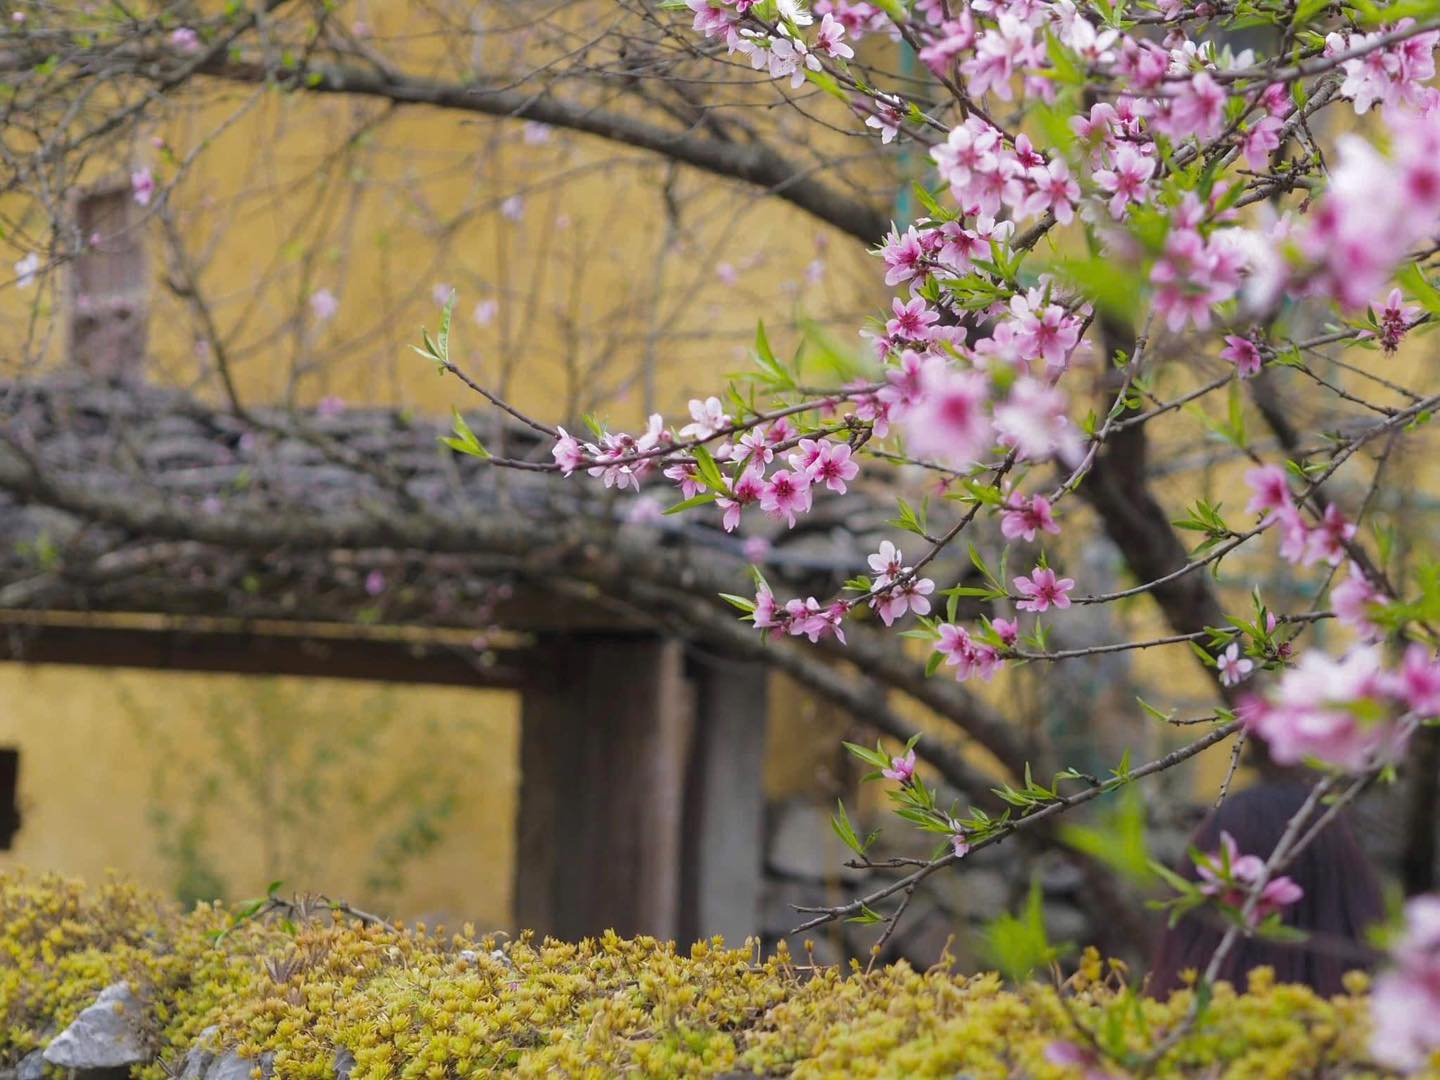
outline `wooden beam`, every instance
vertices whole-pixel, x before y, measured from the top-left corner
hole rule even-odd
[[[492,666],[481,665],[479,657],[465,647],[373,639],[135,627],[0,625],[0,661],[176,671],[335,678],[419,684],[488,687],[519,687],[526,681],[525,651],[502,653]]]

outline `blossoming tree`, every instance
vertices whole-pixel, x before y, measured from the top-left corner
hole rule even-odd
[[[789,595],[757,564],[753,592],[726,594],[754,648],[769,648],[838,701],[872,702],[826,665],[797,658],[795,638],[869,668],[865,675],[951,716],[1016,774],[998,811],[941,798],[922,761],[964,791],[971,764],[925,740],[851,751],[874,768],[901,819],[934,837],[930,858],[881,860],[841,807],[834,823],[858,865],[895,872],[894,880],[847,903],[809,910],[805,929],[849,918],[897,927],[919,883],[1010,837],[1048,831],[1069,810],[1162,773],[1216,745],[1258,744],[1274,762],[1315,770],[1314,796],[1273,853],[1204,852],[1204,884],[1181,901],[1220,905],[1231,918],[1209,976],[1243,935],[1268,932],[1296,892],[1284,869],[1322,820],[1381,782],[1415,781],[1421,846],[1434,844],[1440,574],[1428,546],[1397,527],[1440,394],[1428,369],[1405,364],[1440,310],[1432,273],[1440,227],[1440,94],[1432,84],[1440,11],[1426,0],[1345,3],[1015,0],[687,0],[622,4],[654,38],[625,38],[624,61],[595,85],[643,86],[648,72],[673,77],[662,99],[636,98],[679,125],[666,128],[577,99],[407,77],[402,65],[344,66],[297,56],[374,57],[290,24],[296,50],[241,46],[265,19],[153,26],[114,55],[161,94],[199,75],[244,85],[276,80],[295,93],[349,93],[538,120],[646,149],[764,190],[874,247],[874,273],[895,295],[863,325],[864,351],[812,332],[805,363],[779,355],[761,326],[751,373],[710,387],[681,418],[654,414],[638,433],[564,415],[529,415],[450,356],[450,318],[419,350],[544,441],[547,459],[485,447],[463,423],[447,444],[487,468],[556,473],[593,491],[662,493],[671,514],[753,542],[745,550],[763,564],[766,540],[924,477],[929,497],[895,501],[891,529],[833,594]],[[1119,759],[1104,778],[1067,767],[1037,781],[1026,767],[1027,747],[964,690],[1021,667],[1064,673],[1080,657],[1144,651],[1201,665],[1213,683],[1214,706],[1196,714],[1146,707],[1188,741],[1144,764]],[[1406,1068],[1433,1049],[1435,911],[1417,899],[1381,993],[1380,1054]],[[663,582],[645,556],[626,551],[625,597],[713,627],[716,606],[679,588],[710,580],[692,567]],[[1056,632],[1068,612],[1125,607],[1152,600],[1167,630],[1068,649]],[[895,147],[912,175],[845,173],[843,160],[805,166],[798,146]],[[1282,561],[1305,590],[1238,589],[1223,574],[1261,551]],[[1087,531],[1114,544],[1132,581],[1098,588],[1079,566]],[[1159,454],[1177,456],[1197,426],[1226,491],[1177,466],[1161,495]],[[779,134],[727,119],[758,102],[794,106]],[[914,211],[891,224],[863,188],[901,189]],[[131,176],[136,204],[162,197],[153,173]],[[19,67],[39,66],[45,39],[22,36]],[[33,282],[42,261],[31,251],[14,265],[17,283]],[[987,527],[1007,541],[993,558],[971,542]],[[318,319],[334,317],[334,296],[319,290],[308,299]],[[1344,631],[1339,643],[1318,640],[1332,622]]]
[[[898,295],[865,332],[872,353],[831,385],[813,385],[757,339],[758,374],[691,403],[690,423],[673,426],[657,414],[639,436],[595,424],[589,437],[553,428],[555,470],[621,490],[657,483],[674,489],[671,513],[718,515],[727,532],[763,515],[790,529],[825,499],[842,499],[868,467],[918,466],[940,477],[944,503],[923,515],[902,503],[895,525],[910,534],[908,556],[888,539],[844,589],[827,597],[778,595],[757,570],[755,596],[727,596],[758,634],[844,642],[847,624],[872,619],[926,645],[932,677],[987,681],[1007,665],[1061,661],[1044,628],[1050,611],[1113,602],[1200,581],[1245,548],[1272,543],[1294,568],[1325,567],[1315,604],[1277,610],[1256,590],[1244,610],[1188,612],[1170,602],[1176,634],[1103,647],[1190,649],[1213,672],[1224,702],[1210,716],[1178,718],[1204,732],[1184,749],[1139,768],[1122,762],[1105,781],[1070,772],[1005,793],[1012,808],[1000,816],[942,806],[917,770],[915,750],[851,749],[878,768],[901,818],[943,840],[934,856],[884,887],[845,905],[815,910],[806,927],[849,916],[895,924],[920,879],[1113,787],[1139,781],[1222,739],[1259,738],[1275,761],[1320,770],[1311,803],[1332,815],[1374,781],[1406,768],[1420,728],[1440,718],[1440,667],[1434,656],[1440,586],[1428,551],[1402,563],[1383,534],[1371,540],[1359,528],[1384,488],[1386,461],[1414,451],[1439,398],[1432,379],[1396,382],[1391,357],[1440,312],[1440,296],[1427,275],[1440,227],[1440,92],[1431,85],[1440,20],[1430,5],[1146,4],[1012,1],[686,0],[694,30],[717,57],[838,98],[878,137],[922,146],[934,169],[916,191],[924,215],[878,240],[877,269]],[[1247,459],[1248,503],[1195,498],[1178,524],[1201,541],[1172,566],[1132,556],[1133,588],[1101,593],[1048,565],[1045,552],[1017,573],[979,563],[981,587],[934,580],[928,570],[982,518],[998,518],[1004,536],[1029,542],[1063,533],[1066,511],[1086,494],[1103,459],[1212,396],[1230,403],[1216,434]],[[1238,939],[1296,899],[1297,887],[1280,873],[1305,841],[1303,814],[1268,860],[1227,849],[1205,868],[1206,894],[1237,911],[1209,974]],[[1316,439],[1289,426],[1282,399],[1255,402],[1276,436],[1268,447],[1245,429],[1245,384],[1282,367],[1290,379],[1315,381],[1350,408]],[[1379,1051],[1400,1065],[1418,1063],[1433,1040],[1416,1005],[1398,1005],[1383,1023]],[[874,36],[898,39],[920,59],[929,78],[895,78],[855,61]],[[1174,390],[1167,371],[1202,350],[1221,362],[1219,375]],[[1306,630],[1331,617],[1351,631],[1355,643],[1338,655],[1305,641]],[[1369,458],[1368,488],[1360,502],[1343,507],[1332,491]],[[1433,951],[1432,910],[1416,901],[1411,951]],[[1405,955],[1381,1005],[1425,981]],[[841,814],[835,825],[862,863],[869,850]],[[1242,27],[1264,43],[1241,51],[1221,42]],[[1146,499],[1123,485],[1091,501]],[[958,617],[966,596],[987,605],[977,619]]]

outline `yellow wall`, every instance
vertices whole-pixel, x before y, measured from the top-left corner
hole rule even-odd
[[[512,692],[387,686],[338,680],[260,679],[0,664],[0,746],[19,747],[22,825],[12,850],[0,853],[0,867],[23,865],[98,878],[112,868],[163,892],[202,897],[221,890],[229,900],[262,894],[270,881],[283,877],[286,890],[311,890],[401,915],[509,927],[518,751],[518,697]],[[436,830],[436,841],[389,876],[386,857],[428,824]],[[182,855],[187,825],[198,843],[199,863]]]
[[[152,271],[150,374],[219,398],[221,357],[240,396],[248,402],[310,404],[330,393],[355,404],[401,405],[436,414],[485,406],[455,381],[440,378],[408,348],[440,316],[434,288],[445,284],[457,290],[455,355],[474,375],[550,421],[573,422],[588,409],[630,425],[647,405],[642,370],[649,359],[656,373],[649,407],[675,410],[694,392],[714,392],[716,371],[739,371],[763,316],[780,351],[795,345],[784,325],[801,315],[853,331],[881,294],[874,260],[856,243],[779,200],[683,167],[671,174],[659,157],[557,129],[541,144],[523,123],[419,106],[392,112],[380,101],[213,84],[180,101],[111,160],[88,163],[87,181],[149,166],[173,211],[185,258],[178,261],[153,212],[142,223]],[[464,58],[450,55],[445,34],[426,31],[441,15],[422,3],[375,5],[367,17],[381,40],[393,33],[409,70],[450,80],[467,78]],[[0,292],[0,331],[26,341],[34,298],[44,307],[33,350],[58,360],[65,335],[42,332],[61,311],[58,271],[33,290]],[[5,269],[47,232],[41,210],[13,195],[2,206],[29,230],[0,238]],[[340,299],[338,316],[323,324],[310,313],[308,297],[323,287]],[[162,274],[183,285],[192,269],[210,310],[158,284]],[[497,304],[493,319],[479,326],[472,313],[488,300]],[[740,282],[728,286],[715,272],[725,262],[740,270]],[[665,215],[667,184],[681,218],[672,231]],[[519,221],[501,210],[511,195],[524,200]],[[634,114],[641,106],[622,98],[611,106]]]

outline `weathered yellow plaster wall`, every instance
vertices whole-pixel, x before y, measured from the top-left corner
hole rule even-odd
[[[500,691],[402,687],[338,680],[260,679],[0,664],[0,746],[19,747],[22,826],[10,851],[0,852],[0,866],[23,865],[98,878],[111,868],[163,891],[203,897],[218,889],[232,899],[262,894],[270,881],[283,877],[287,889],[314,890],[413,918],[470,919],[483,928],[510,926],[515,794],[518,780],[518,696]]]

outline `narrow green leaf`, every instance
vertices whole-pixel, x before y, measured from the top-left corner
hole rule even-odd
[[[725,494],[730,488],[713,457],[706,447],[702,445],[694,447],[692,452],[696,460],[697,468],[700,477],[715,494]]]
[[[663,511],[663,515],[670,515],[682,512],[696,507],[714,502],[718,497],[716,493],[712,491],[699,494],[667,508]]]

